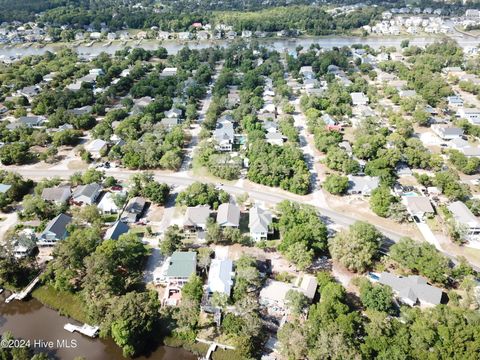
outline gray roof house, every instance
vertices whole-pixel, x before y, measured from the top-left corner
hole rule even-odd
[[[54,202],[58,204],[63,204],[67,202],[71,195],[71,190],[70,186],[58,186],[60,187],[44,188],[42,191],[41,198],[44,200]]]
[[[72,195],[72,200],[77,203],[86,204],[90,205],[94,204],[100,193],[102,188],[102,186],[96,183],[91,183],[84,185],[78,186],[75,190]]]
[[[217,222],[220,226],[225,227],[238,227],[240,220],[240,209],[234,204],[228,203],[224,203],[219,206],[217,214]]]
[[[18,120],[19,123],[28,127],[37,127],[42,125],[46,120],[47,119],[43,116],[21,116]]]
[[[455,139],[461,137],[464,133],[463,129],[458,127],[454,127],[442,126],[434,124],[431,128],[440,138],[444,140],[448,140]]]
[[[390,286],[400,299],[402,302],[412,306],[418,303],[423,306],[434,306],[441,303],[442,295],[442,290],[436,287],[427,284],[427,280],[420,276],[414,276],[400,277],[387,272],[381,272],[378,282],[383,285]]]
[[[209,205],[198,205],[200,206],[190,207],[187,208],[184,220],[184,229],[190,231],[205,230],[206,228],[208,218],[209,219],[211,211]]]
[[[365,196],[369,196],[373,190],[379,187],[380,182],[380,178],[373,176],[357,176],[349,175],[349,187],[347,193],[351,195],[356,194],[364,195]]]
[[[224,120],[217,123],[217,126],[213,134],[214,139],[217,141],[218,145],[216,146],[217,150],[222,151],[232,151],[232,145],[234,141],[234,130],[233,123],[228,120]]]
[[[12,186],[8,184],[0,184],[0,193],[4,194],[8,192],[8,191]]]
[[[421,219],[427,214],[433,214],[434,210],[432,206],[428,197],[420,196],[404,196],[403,200],[408,212],[412,217],[415,216]]]
[[[131,199],[130,200],[125,208],[125,211],[122,217],[122,220],[128,223],[129,222],[136,222],[141,214],[143,213],[146,204],[146,200],[144,198],[140,197],[135,197]]]
[[[470,210],[463,202],[459,201],[451,202],[447,207],[452,214],[457,224],[463,227],[467,230],[467,234],[470,240],[478,240],[480,233],[480,221]]]
[[[116,221],[111,227],[107,229],[106,234],[105,232],[104,240],[110,240],[110,239],[114,240],[118,240],[119,237],[123,234],[128,233],[129,229],[128,225],[121,221]]]
[[[272,214],[262,209],[257,206],[253,206],[249,212],[249,224],[250,236],[256,241],[266,240],[268,238],[268,234],[273,234],[272,221]]]
[[[50,221],[47,225],[45,229],[38,238],[37,243],[39,245],[54,245],[58,241],[65,239],[68,235],[66,227],[72,221],[71,217],[62,213]]]

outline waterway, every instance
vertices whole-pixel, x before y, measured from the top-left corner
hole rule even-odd
[[[161,40],[145,40],[138,44],[138,41],[131,41],[125,42],[118,40],[109,43],[95,43],[89,47],[82,44],[76,47],[72,43],[60,44],[49,44],[41,48],[33,46],[27,47],[16,46],[12,47],[0,46],[0,56],[9,57],[19,57],[30,55],[42,54],[48,51],[54,52],[62,48],[67,47],[75,49],[80,55],[91,56],[93,57],[102,52],[112,54],[119,50],[127,46],[134,47],[140,47],[149,50],[157,49],[160,45],[166,48],[169,54],[175,54],[182,48],[187,45],[193,49],[200,49],[215,46],[225,47],[233,42],[229,40],[213,40],[181,42],[177,40],[159,41]],[[368,37],[348,36],[325,36],[290,38],[274,38],[252,39],[247,41],[255,41],[269,48],[279,51],[293,51],[298,45],[307,48],[312,44],[317,44],[324,48],[347,46],[354,44],[365,44],[377,49],[383,46],[387,47],[394,46],[399,47],[402,40],[408,39],[412,45],[425,46],[441,38],[441,36],[417,36],[413,37],[395,36],[372,36]],[[463,47],[477,47],[480,43],[479,39],[471,37],[454,34],[449,37],[454,39]]]
[[[125,360],[119,347],[110,339],[91,339],[80,334],[68,332],[62,328],[66,323],[75,321],[61,315],[57,312],[46,307],[36,300],[20,301],[15,300],[5,305],[5,299],[10,293],[4,292],[0,297],[0,333],[10,331],[15,337],[31,341],[32,345],[36,341],[35,351],[41,351],[46,352],[54,358],[61,360],[70,360],[80,356],[88,360]],[[159,346],[150,355],[134,358],[140,360],[197,360],[196,356],[182,349],[177,349],[163,346]],[[53,342],[54,346],[45,345],[49,342]]]

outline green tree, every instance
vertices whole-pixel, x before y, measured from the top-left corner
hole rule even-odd
[[[387,217],[392,204],[396,202],[396,196],[392,195],[390,189],[386,186],[381,186],[374,190],[373,189],[370,199],[370,206],[373,212],[378,215],[382,217]]]
[[[350,226],[348,230],[344,230],[340,232],[330,241],[329,246],[332,257],[350,270],[356,272],[365,272],[373,263],[374,258],[378,255],[378,251],[380,247],[382,236],[374,226],[364,222],[358,221]]]
[[[345,193],[348,188],[349,184],[349,182],[348,177],[340,175],[331,174],[326,177],[326,179],[323,184],[323,188],[330,193],[336,195],[340,195]]]

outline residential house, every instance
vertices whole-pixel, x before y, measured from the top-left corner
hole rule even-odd
[[[348,194],[351,195],[357,194],[365,196],[369,196],[373,190],[379,187],[380,182],[380,178],[376,176],[359,176],[349,175],[349,187],[347,191]]]
[[[42,125],[46,120],[47,119],[43,116],[21,116],[18,120],[19,123],[29,128],[38,127]]]
[[[187,282],[192,275],[196,273],[196,267],[197,261],[196,256],[196,252],[183,252],[175,251],[171,256],[168,262],[168,268],[165,276],[168,284],[171,285],[175,285],[181,287]]]
[[[468,240],[478,243],[480,242],[480,221],[470,210],[462,201],[456,201],[451,203],[447,206],[448,210],[452,213],[454,219],[457,224],[466,231]]]
[[[198,31],[196,35],[198,40],[203,41],[208,40],[209,36],[209,32],[205,31]]]
[[[36,97],[40,92],[40,87],[36,85],[32,85],[34,86],[28,86],[18,90],[18,92],[17,90],[18,95],[23,96],[28,99],[29,102],[31,102],[35,96]]]
[[[306,274],[301,277],[300,285],[299,283],[298,287],[298,291],[299,289],[309,300],[313,300],[316,294],[318,283],[317,279],[314,275]]]
[[[302,66],[299,71],[299,72],[303,77],[305,79],[315,79],[315,74],[313,71],[313,70],[312,66]]]
[[[30,229],[24,229],[14,236],[12,241],[13,249],[13,254],[15,258],[23,258],[31,255],[37,246],[34,232]]]
[[[177,68],[175,67],[167,67],[163,69],[161,74],[159,75],[162,77],[176,76],[177,72]]]
[[[475,125],[479,125],[480,123],[480,109],[476,108],[463,108],[463,107],[458,109],[457,113],[457,117],[468,120],[471,124]]]
[[[272,223],[273,219],[271,213],[267,211],[262,209],[255,205],[250,209],[249,214],[249,226],[250,234],[251,238],[255,241],[267,240],[269,234],[273,234],[273,230]]]
[[[236,38],[237,37],[237,33],[235,31],[231,30],[229,32],[228,30],[225,34],[226,39],[232,40]]]
[[[182,110],[177,108],[173,108],[165,112],[165,117],[170,118],[180,118],[182,115]]]
[[[266,142],[267,142],[272,145],[282,146],[286,140],[286,137],[281,134],[280,132],[268,132],[265,136]]]
[[[253,32],[249,30],[243,30],[241,34],[242,38],[251,38],[253,36]]]
[[[234,227],[238,229],[240,220],[240,211],[239,207],[234,204],[230,203],[224,203],[219,206],[217,213],[217,223],[222,227]]]
[[[233,275],[233,265],[232,261],[227,259],[223,260],[217,259],[213,259],[210,266],[207,283],[207,290],[208,296],[216,292],[224,294],[230,297],[231,290],[233,283],[232,279]]]
[[[78,186],[75,190],[72,195],[72,199],[74,203],[91,205],[94,204],[100,193],[102,189],[102,186],[96,183],[92,183],[84,185]]]
[[[413,306],[417,304],[428,307],[437,305],[441,303],[443,293],[441,289],[428,284],[426,279],[420,276],[412,275],[405,277],[397,276],[387,272],[382,272],[379,276],[378,283],[391,287],[393,291],[403,303]]]
[[[133,223],[137,221],[143,212],[146,204],[146,200],[144,198],[140,197],[135,197],[131,199],[130,200],[125,208],[125,210],[122,217],[122,220],[128,223]]]
[[[127,224],[121,221],[116,221],[112,226],[108,228],[105,234],[104,239],[105,240],[118,240],[119,237],[124,234],[128,232],[130,228]]]
[[[434,210],[432,206],[429,198],[424,196],[405,196],[401,198],[405,205],[408,212],[412,217],[414,219],[420,221],[424,220],[425,215],[429,215],[434,214]]]
[[[362,105],[367,105],[369,101],[368,97],[363,93],[361,92],[354,92],[350,94],[352,100],[352,104],[355,106]]]
[[[89,105],[87,105],[85,106],[68,110],[69,113],[79,116],[79,115],[83,115],[92,113],[93,109],[93,107]]]
[[[95,139],[85,146],[85,149],[91,154],[93,159],[98,159],[102,158],[102,156],[107,148],[108,147],[107,142],[101,139]]]
[[[205,231],[207,226],[207,222],[210,217],[211,211],[209,205],[199,205],[195,207],[188,207],[185,214],[183,227],[186,234],[194,234],[200,231]]]
[[[234,142],[234,130],[233,123],[229,120],[225,119],[217,123],[216,129],[213,134],[213,137],[217,143],[216,149],[220,151],[232,151],[232,147]]]
[[[114,197],[114,193],[110,192],[105,192],[101,199],[100,200],[97,206],[100,211],[104,214],[113,214],[118,213],[118,211],[122,208],[120,208],[115,204]]]
[[[431,128],[442,140],[451,140],[455,139],[460,138],[463,136],[464,132],[462,128],[457,127],[443,126],[436,124],[435,124],[431,126]]]
[[[41,197],[43,200],[53,202],[57,204],[64,204],[67,202],[71,195],[71,190],[70,186],[57,186],[59,187],[45,188],[42,191]]]
[[[180,119],[176,117],[165,117],[167,118],[163,118],[160,122],[160,124],[168,129],[171,129],[181,123]]]
[[[447,98],[448,106],[454,108],[460,108],[464,106],[464,102],[462,98],[460,96],[456,95],[452,96],[448,96]]]
[[[471,144],[467,141],[461,138],[455,138],[449,142],[450,147],[459,151],[468,157],[479,157],[480,155],[480,147]]]
[[[45,229],[41,234],[37,240],[37,244],[41,246],[55,245],[57,242],[62,240],[66,238],[68,234],[67,231],[67,225],[72,221],[71,217],[67,215],[62,213],[53,219],[49,221]]]

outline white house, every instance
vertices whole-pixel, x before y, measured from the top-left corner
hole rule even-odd
[[[216,292],[223,293],[230,297],[231,290],[233,283],[232,279],[233,271],[233,264],[231,260],[225,259],[226,260],[213,259],[211,263],[207,283],[207,290],[210,295]]]
[[[354,92],[350,94],[352,100],[352,104],[356,106],[361,105],[367,105],[369,101],[368,97],[363,93],[361,92]]]
[[[101,139],[95,139],[85,146],[85,148],[92,156],[92,158],[96,159],[100,159],[102,156],[103,152],[107,147],[107,142]]]
[[[459,201],[455,201],[447,206],[449,211],[451,212],[456,223],[460,226],[466,230],[467,236],[467,240],[478,243],[480,239],[480,221],[470,210],[464,203]]]
[[[431,128],[435,134],[436,134],[443,140],[451,140],[462,137],[464,133],[463,128],[445,126],[435,124],[431,126]]]
[[[463,107],[464,103],[463,99],[459,96],[456,95],[452,96],[448,96],[447,98],[448,106],[454,108],[458,108]]]
[[[255,241],[267,240],[269,234],[273,234],[272,221],[272,214],[267,211],[262,209],[255,205],[250,209],[249,214],[249,226],[250,234],[251,238]]]
[[[480,109],[476,108],[463,108],[463,107],[458,109],[457,114],[458,117],[468,120],[471,124],[477,125],[480,124]]]

